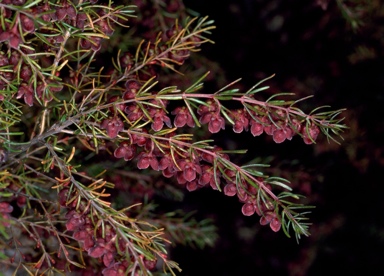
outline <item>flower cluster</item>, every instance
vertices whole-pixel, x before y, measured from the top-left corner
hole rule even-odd
[[[137,79],[130,79],[125,82],[125,88],[120,95],[115,95],[109,99],[109,109],[111,116],[103,120],[100,126],[110,138],[115,139],[120,131],[122,140],[116,140],[117,146],[114,151],[114,156],[125,161],[136,160],[138,169],[151,169],[157,171],[161,171],[164,177],[175,178],[178,184],[185,186],[188,191],[194,191],[207,185],[216,190],[224,190],[225,195],[232,196],[237,195],[239,201],[243,203],[242,213],[247,216],[255,214],[261,215],[260,225],[269,224],[272,230],[278,231],[283,223],[282,216],[279,212],[286,212],[286,207],[280,205],[273,194],[268,178],[254,177],[231,162],[227,154],[221,153],[222,149],[218,147],[196,147],[191,143],[179,140],[171,124],[176,128],[188,126],[193,127],[200,124],[207,124],[208,132],[217,133],[225,129],[226,123],[232,123],[234,132],[250,131],[253,136],[258,136],[264,133],[271,136],[275,143],[281,143],[286,140],[290,140],[296,135],[301,136],[305,144],[310,144],[315,142],[321,130],[337,128],[338,124],[323,119],[321,114],[308,115],[296,108],[286,107],[282,103],[278,106],[256,100],[253,95],[244,94],[240,96],[236,95],[230,99],[243,103],[243,108],[230,110],[224,106],[224,93],[220,94],[175,93],[165,98],[161,92],[143,90],[148,84]],[[187,99],[199,99],[199,105],[192,107],[189,102],[185,100],[186,105],[176,107],[171,113],[171,118],[166,111],[172,99],[177,101],[180,97]],[[150,122],[150,130],[146,127]],[[160,134],[162,130],[166,134]]]
[[[296,118],[289,120],[288,117],[283,114],[289,114],[280,109],[275,112],[265,112],[265,115],[260,115],[254,112],[247,112],[246,108],[242,109],[238,109],[231,112],[231,118],[234,120],[233,131],[240,134],[243,130],[248,131],[248,128],[253,136],[259,136],[264,133],[268,135],[272,136],[274,143],[281,143],[287,140],[291,140],[295,134],[300,134],[303,138],[304,143],[311,144],[315,142],[320,132],[319,127],[313,123],[307,126],[301,122]]]
[[[53,3],[46,1],[37,4],[30,8],[19,11],[6,5],[14,5],[22,8],[27,1],[14,1],[8,0],[2,2],[1,13],[4,23],[0,29],[0,42],[5,46],[0,53],[0,90],[9,91],[15,91],[17,100],[22,98],[27,105],[33,106],[35,98],[40,102],[49,102],[54,98],[56,93],[63,89],[63,84],[59,83],[57,78],[60,74],[60,65],[54,55],[62,51],[61,47],[67,42],[67,38],[57,30],[56,26],[65,24],[79,30],[71,35],[79,41],[80,49],[96,51],[100,50],[102,39],[113,35],[114,29],[113,16],[108,13],[108,8],[98,7],[95,14],[87,15],[83,10],[67,0],[63,0],[58,3]],[[43,59],[36,58],[41,54],[35,51],[40,48],[48,55]],[[39,39],[39,47],[26,42],[35,40]],[[95,35],[81,35],[81,32],[89,32]],[[41,67],[45,72],[37,72]],[[89,2],[95,4],[97,0]]]
[[[240,92],[227,86],[216,92],[202,90],[205,76],[193,71],[188,80],[181,73],[186,62],[193,59],[201,44],[213,42],[207,37],[214,27],[208,18],[190,18],[180,0],[152,1],[133,1],[141,11],[136,19],[132,18],[133,6],[99,3],[95,0],[74,2],[69,0],[47,1],[4,0],[0,4],[0,190],[7,199],[0,202],[0,232],[11,236],[15,248],[9,252],[18,252],[21,265],[17,269],[30,274],[66,272],[71,271],[107,275],[146,275],[156,270],[161,262],[164,272],[179,270],[178,264],[168,259],[166,244],[170,242],[195,239],[202,245],[213,244],[206,236],[212,228],[192,229],[201,235],[174,238],[175,225],[170,216],[161,221],[154,219],[152,201],[161,186],[166,186],[167,192],[175,197],[186,190],[190,192],[207,187],[238,199],[243,216],[259,215],[260,225],[268,225],[275,233],[281,229],[288,235],[292,230],[297,238],[309,234],[303,207],[285,179],[264,175],[255,164],[241,166],[234,163],[231,155],[243,150],[228,151],[213,144],[211,140],[199,141],[199,133],[219,134],[232,128],[235,133],[249,132],[254,136],[269,134],[275,143],[281,143],[298,136],[307,144],[315,143],[321,133],[330,139],[339,135],[344,127],[338,118],[340,110],[336,111],[306,113],[298,108],[296,102],[284,101],[284,95],[273,95],[280,100],[261,100],[256,93],[265,89],[257,85],[248,91]],[[19,246],[19,240],[35,242],[34,255],[30,254],[31,250]],[[188,223],[183,219],[179,233],[188,233]],[[134,27],[134,32],[126,32],[127,22]],[[21,211],[20,217],[12,215],[17,206]],[[132,198],[133,206],[125,206],[128,196]],[[19,231],[9,231],[9,220]],[[15,256],[8,256],[9,264],[14,263]]]
[[[240,186],[236,177],[235,170],[226,168],[230,164],[229,156],[222,152],[222,148],[214,147],[211,151],[196,148],[192,153],[187,152],[179,153],[172,151],[172,147],[167,145],[178,144],[177,137],[161,137],[168,142],[156,143],[153,141],[155,137],[147,132],[141,132],[133,131],[129,133],[131,143],[127,141],[121,142],[114,152],[114,156],[129,161],[136,158],[138,169],[151,169],[162,172],[163,176],[169,178],[174,177],[179,185],[185,186],[188,191],[193,191],[208,186],[215,190],[219,190],[223,189],[225,195],[229,196],[233,196],[237,195],[239,201],[243,203],[242,211],[244,215],[249,216],[255,213],[262,216],[260,222],[264,226],[267,218],[267,222],[274,221],[270,225],[273,231],[279,231],[281,223],[277,213],[277,208],[272,202],[266,203],[261,203],[257,200],[260,196],[271,191],[271,186],[262,178],[257,178],[255,184],[246,183],[245,178],[242,180]],[[137,137],[143,137],[138,141]]]
[[[134,262],[134,258],[128,259],[124,257],[127,251],[130,256],[135,255],[129,247],[124,239],[119,235],[111,224],[107,223],[103,223],[103,227],[96,227],[91,215],[92,207],[83,199],[78,195],[74,194],[67,188],[63,188],[58,195],[59,202],[61,206],[67,209],[65,217],[66,221],[65,226],[67,231],[72,234],[73,239],[79,243],[82,250],[85,250],[90,257],[99,259],[105,268],[102,271],[102,275],[108,276],[117,275],[122,275],[132,270],[131,262]],[[146,268],[150,271],[155,268],[157,260],[150,260],[140,256],[144,262]]]

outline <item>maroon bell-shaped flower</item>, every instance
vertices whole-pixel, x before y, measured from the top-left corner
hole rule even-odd
[[[216,103],[212,100],[208,100],[207,103],[207,105],[200,105],[198,109],[197,108],[197,113],[202,116],[206,113],[208,113],[218,111],[218,107]]]
[[[233,183],[229,183],[224,186],[224,194],[228,196],[235,196],[237,192],[237,189],[235,184]]]
[[[181,160],[178,165],[182,171],[183,176],[186,181],[191,182],[196,179],[197,174],[199,174],[199,176],[202,172],[200,165],[188,160]]]
[[[224,131],[225,127],[225,121],[223,117],[218,113],[215,113],[212,117],[209,123],[208,124],[208,130],[212,133],[216,133],[220,131],[222,128]]]
[[[255,208],[254,204],[250,203],[245,203],[242,207],[242,213],[246,216],[250,216],[254,214],[255,212]]]
[[[130,121],[134,122],[140,119],[144,116],[144,113],[139,105],[135,104],[130,104],[125,107],[124,111],[127,115],[127,117]]]
[[[220,179],[221,173],[217,169],[215,173],[215,169],[212,166],[208,165],[202,165],[201,168],[202,172],[198,181],[198,185],[201,186],[201,187],[206,185],[209,184],[213,190],[218,190],[220,185]],[[215,178],[215,174],[216,172],[216,176]]]
[[[136,145],[141,147],[146,145],[148,140],[148,138],[144,135],[148,133],[149,132],[145,129],[140,130],[142,131],[143,135],[141,135],[138,133],[131,133],[132,144],[136,144]]]
[[[265,225],[269,224],[270,228],[275,232],[277,232],[279,231],[281,227],[281,223],[274,212],[266,212],[260,219],[260,223],[261,225]]]
[[[31,85],[29,85],[26,83],[22,83],[19,88],[16,97],[18,99],[22,97],[24,98],[24,102],[30,106],[34,105],[33,104],[34,93]]]
[[[18,29],[18,24],[15,23],[13,27],[10,30],[3,32],[2,33],[0,28],[0,42],[7,41],[8,41],[10,47],[16,49],[20,47],[18,46],[22,43],[22,39]]]
[[[220,115],[220,112],[207,112],[202,115],[199,122],[203,124],[208,123],[208,130],[212,133],[216,133],[220,131],[220,129],[225,129],[225,122],[224,118]]]
[[[264,129],[263,125],[261,123],[254,120],[252,120],[250,124],[251,124],[251,126],[250,130],[252,135],[255,136],[259,136],[263,133]]]
[[[24,14],[20,14],[20,21],[23,31],[31,33],[35,31],[35,28],[34,21],[29,17]]]
[[[135,80],[128,80],[125,84],[126,89],[123,95],[123,99],[125,100],[129,100],[135,98],[137,94],[140,89],[141,86],[139,82]]]
[[[166,115],[166,113],[163,109],[159,108],[154,108],[149,111],[151,117],[153,121],[151,125],[151,128],[155,131],[160,131],[163,127],[165,123],[170,129],[172,127],[170,118]]]
[[[230,115],[233,120],[234,120],[233,131],[236,133],[240,133],[244,130],[248,131],[249,122],[248,115],[244,109],[238,109],[233,111],[232,111]]]
[[[130,145],[127,141],[123,141],[120,145],[114,152],[114,156],[117,158],[124,158],[125,161],[128,161],[133,159],[135,155],[136,151],[136,146],[134,145]]]
[[[191,182],[187,182],[186,185],[187,190],[190,192],[197,190],[200,186],[198,184],[196,180],[195,180]]]
[[[83,215],[79,213],[75,210],[72,210],[65,215],[66,220],[67,218],[66,227],[68,231],[72,231],[76,230],[81,226],[85,224],[85,220]]]
[[[291,140],[295,134],[294,130],[289,126],[287,126],[283,129],[285,129],[286,138],[287,140]]]
[[[186,125],[186,124],[190,127],[194,127],[195,125],[195,123],[192,116],[189,111],[187,107],[183,106],[184,107],[178,107],[173,111],[172,112],[173,115],[176,115],[174,121],[175,128],[176,127],[182,127]]]
[[[150,166],[153,170],[159,170],[159,163],[157,159],[152,153],[153,152],[142,152],[138,155],[138,159],[137,166],[139,169],[146,169]]]
[[[31,68],[27,65],[25,64],[21,66],[20,73],[20,77],[23,81],[28,82],[29,80],[32,75],[32,71]]]
[[[277,129],[273,132],[273,139],[275,143],[281,143],[285,141],[287,137],[287,135],[285,129],[281,128]]]
[[[308,127],[303,127],[301,130],[303,138],[304,143],[307,144],[312,144],[317,138],[320,131],[319,127],[315,125],[312,125]]]
[[[117,136],[118,132],[122,131],[124,129],[124,125],[122,121],[118,118],[116,117],[111,117],[113,118],[105,119],[104,119],[100,126],[102,129],[106,129],[107,131],[108,136],[111,138],[115,138]]]
[[[264,132],[269,135],[273,135],[273,134],[277,129],[276,125],[270,122],[268,124],[264,125]]]
[[[114,32],[114,30],[111,25],[111,22],[110,22],[106,20],[100,20],[98,23],[99,26],[101,31],[108,36],[111,36]]]

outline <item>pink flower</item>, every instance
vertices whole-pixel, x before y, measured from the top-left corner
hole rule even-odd
[[[260,223],[261,225],[265,225],[269,224],[271,229],[275,232],[277,232],[279,231],[281,227],[281,223],[274,212],[266,212],[260,219]]]
[[[203,165],[202,168],[202,172],[198,181],[198,184],[201,186],[208,184],[210,185],[212,189],[217,190],[218,190],[218,186],[220,185],[220,173],[217,169],[216,174],[216,178],[214,174],[215,171],[213,167],[208,165]]]
[[[18,99],[22,97],[24,98],[24,102],[30,106],[33,106],[34,93],[31,84],[32,86],[32,82],[29,86],[27,83],[22,83],[19,88],[16,98]]]
[[[170,128],[172,127],[170,118],[167,116],[165,111],[161,108],[153,108],[151,109],[150,109],[149,113],[153,121],[151,125],[152,129],[155,131],[159,131],[163,128],[164,124],[164,123]]]
[[[143,135],[132,133],[131,136],[132,140],[132,144],[135,144],[139,146],[140,147],[141,147],[145,145],[146,145],[148,139]],[[146,129],[142,129],[142,133],[146,134],[147,133],[148,133]]]
[[[228,196],[232,196],[236,195],[237,191],[236,185],[232,183],[231,183],[224,185],[224,194]]]
[[[127,115],[127,118],[131,121],[136,121],[140,119],[144,116],[144,114],[140,106],[136,104],[131,104],[127,106],[126,106],[124,110],[124,111]]]
[[[25,32],[29,32],[30,33],[34,32],[35,28],[34,21],[30,18],[24,14],[20,14],[20,21],[22,28]]]
[[[273,133],[273,138],[274,142],[279,143],[280,143],[284,142],[287,137],[285,129],[281,129],[283,128],[279,129],[276,129]]]
[[[199,174],[199,176],[202,172],[200,165],[188,160],[181,160],[178,165],[181,168],[184,179],[189,182],[193,181],[196,179],[196,175]]]
[[[150,152],[141,152],[138,157],[137,167],[140,169],[147,169],[150,165],[153,170],[159,170],[159,163],[155,156]]]
[[[218,111],[218,107],[216,103],[214,101],[210,100],[208,100],[207,103],[207,105],[202,105],[197,109],[197,113],[202,116],[203,114],[213,112]]]
[[[128,142],[124,141],[119,145],[119,147],[115,149],[114,154],[115,157],[118,158],[124,158],[125,161],[128,161],[133,159],[135,155],[136,151],[136,146],[134,145],[130,145]]]
[[[199,187],[197,183],[197,181],[191,181],[193,182],[188,182],[186,185],[187,190],[190,192],[197,190]]]
[[[200,118],[200,123],[204,124],[208,123],[208,130],[212,133],[216,133],[220,131],[220,129],[225,129],[225,121],[220,114],[221,113],[215,112],[206,112],[208,113],[204,113]]]
[[[125,100],[129,100],[135,98],[141,86],[136,80],[128,80],[125,84],[126,89],[123,95],[123,99]]]
[[[176,115],[174,121],[175,128],[176,127],[182,127],[186,125],[186,124],[190,127],[194,127],[195,125],[195,123],[192,116],[189,111],[188,108],[183,106],[184,107],[178,107],[171,113],[174,115]]]
[[[85,220],[82,214],[77,213],[75,210],[71,210],[73,211],[68,212],[65,217],[69,220],[66,222],[66,226],[67,230],[72,231],[76,230],[77,229],[81,226],[85,224]]]
[[[249,121],[247,114],[248,115],[244,109],[239,109],[232,111],[230,115],[234,121],[233,129],[235,133],[240,133],[244,130],[248,131]]]
[[[255,208],[254,204],[250,203],[245,203],[242,207],[242,213],[246,216],[250,216],[254,214],[255,212]]]
[[[254,120],[251,120],[251,126],[250,130],[253,136],[259,136],[263,133],[264,129],[263,125],[260,123]]]
[[[18,29],[18,24],[15,23],[14,26],[10,30],[2,32],[0,27],[0,42],[7,41],[8,41],[9,47],[17,49],[22,42],[22,39]]]
[[[114,118],[104,119],[100,126],[102,129],[106,129],[107,131],[107,133],[110,138],[114,138],[117,136],[118,132],[122,131],[124,129],[124,125],[122,121],[118,118],[116,117],[112,117]]]
[[[302,128],[301,131],[304,143],[307,144],[312,144],[317,138],[320,131],[319,127],[315,125],[310,125],[312,126]]]

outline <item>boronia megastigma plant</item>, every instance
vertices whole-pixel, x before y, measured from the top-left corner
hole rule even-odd
[[[281,230],[289,237],[309,236],[308,206],[301,204],[300,196],[291,190],[289,181],[278,176],[268,176],[262,173],[262,164],[239,165],[230,160],[232,156],[245,150],[229,151],[217,146],[213,140],[202,140],[200,132],[216,134],[231,127],[235,133],[248,132],[252,136],[270,135],[276,143],[299,138],[306,144],[314,144],[319,134],[337,142],[344,127],[340,116],[343,110],[328,111],[326,107],[320,107],[306,113],[299,108],[301,100],[288,93],[276,94],[264,101],[260,95],[269,87],[263,85],[267,78],[244,92],[234,88],[235,81],[216,91],[204,91],[203,84],[209,73],[185,67],[192,55],[196,55],[202,44],[213,43],[208,36],[215,27],[209,18],[189,15],[181,1],[134,1],[129,5],[118,5],[111,1],[23,0],[0,0],[0,259],[3,268],[18,275],[68,275],[151,275],[157,271],[176,275],[182,269],[168,257],[168,243],[180,243],[201,247],[213,244],[216,237],[215,227],[210,220],[197,221],[193,216],[180,211],[158,214],[151,200],[158,191],[178,198],[182,192],[208,188],[238,199],[242,204],[241,212],[246,216],[253,216],[276,232]]]

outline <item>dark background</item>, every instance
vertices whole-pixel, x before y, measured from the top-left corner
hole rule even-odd
[[[245,217],[241,214],[241,205],[235,199],[207,189],[188,193],[186,201],[190,210],[196,209],[198,218],[213,218],[218,227],[219,238],[214,248],[201,250],[178,246],[172,252],[172,257],[183,269],[182,275],[336,275],[343,273],[347,275],[384,275],[382,260],[384,256],[383,179],[384,157],[383,153],[384,55],[384,8],[380,1],[344,1],[348,9],[362,25],[353,29],[350,22],[342,15],[343,11],[333,0],[327,5],[327,1],[262,0],[221,1],[214,5],[212,1],[184,1],[186,6],[215,20],[216,29],[212,34],[215,45],[204,45],[202,53],[225,72],[223,79],[229,82],[242,77],[240,88],[247,89],[265,77],[276,74],[267,84],[271,87],[267,93],[294,92],[297,98],[315,95],[300,106],[308,112],[316,106],[329,105],[334,109],[347,108],[343,115],[349,128],[345,132],[340,145],[320,139],[316,145],[308,146],[297,138],[279,145],[273,143],[269,137],[252,137],[248,132],[235,137],[229,130],[227,136],[219,141],[229,148],[249,148],[248,155],[270,163],[272,172],[289,178],[295,190],[307,196],[306,202],[316,207],[309,216],[313,224],[310,228],[311,236],[301,238],[299,245],[294,238],[287,238],[283,232],[274,233],[267,227],[260,227],[257,216]]]

